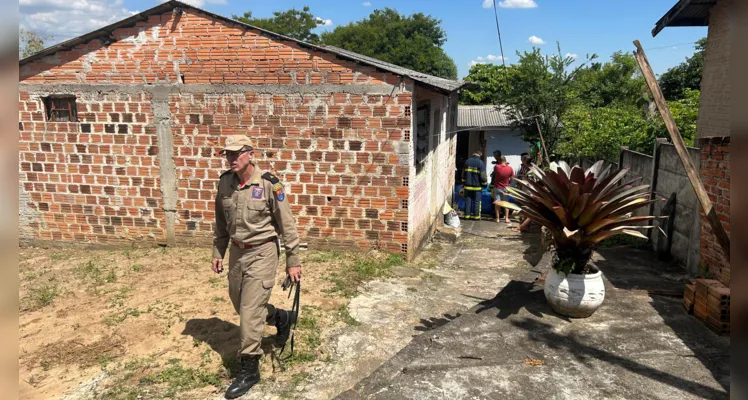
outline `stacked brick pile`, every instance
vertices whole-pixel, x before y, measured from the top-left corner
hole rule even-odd
[[[729,335],[730,331],[730,288],[723,285],[720,281],[709,279],[697,279],[685,287],[683,300],[684,306],[688,312],[692,314],[714,332],[720,335]]]

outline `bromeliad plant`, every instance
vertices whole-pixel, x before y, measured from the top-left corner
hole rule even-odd
[[[628,171],[627,167],[610,173],[610,166],[603,170],[603,161],[599,161],[585,171],[578,166],[571,167],[565,162],[561,161],[557,164],[551,163],[549,171],[543,171],[534,165],[531,170],[538,180],[516,180],[521,184],[521,188],[506,188],[519,206],[505,201],[497,201],[495,204],[519,211],[548,229],[554,240],[555,248],[555,255],[553,259],[553,268],[560,273],[586,274],[591,272],[589,265],[593,250],[605,239],[618,234],[626,234],[645,239],[648,237],[635,229],[653,228],[637,224],[657,218],[652,216],[632,216],[630,212],[659,200],[650,200],[649,185],[635,185],[638,179],[625,183],[620,183]]]

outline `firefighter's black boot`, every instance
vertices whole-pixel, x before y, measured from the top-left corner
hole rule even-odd
[[[260,381],[259,364],[259,356],[243,356],[239,358],[240,364],[240,370],[234,380],[228,388],[225,394],[225,399],[235,399],[247,393],[251,387]]]
[[[277,333],[275,342],[277,347],[282,347],[286,343],[289,338],[292,324],[296,321],[297,317],[297,312],[293,311],[289,311],[278,309],[276,309],[275,325],[277,329]]]

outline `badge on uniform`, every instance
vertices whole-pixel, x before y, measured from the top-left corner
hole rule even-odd
[[[279,201],[283,201],[285,197],[285,193],[283,191],[283,185],[279,183],[278,183],[273,186],[273,189],[276,195],[277,200]]]
[[[254,199],[261,199],[263,198],[264,188],[263,188],[259,186],[256,186],[252,188],[251,198]]]

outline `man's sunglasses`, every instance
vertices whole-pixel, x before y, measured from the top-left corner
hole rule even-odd
[[[228,158],[236,158],[240,156],[240,155],[244,153],[250,152],[253,150],[251,149],[247,149],[249,150],[235,151],[228,151],[224,152],[225,157]]]

